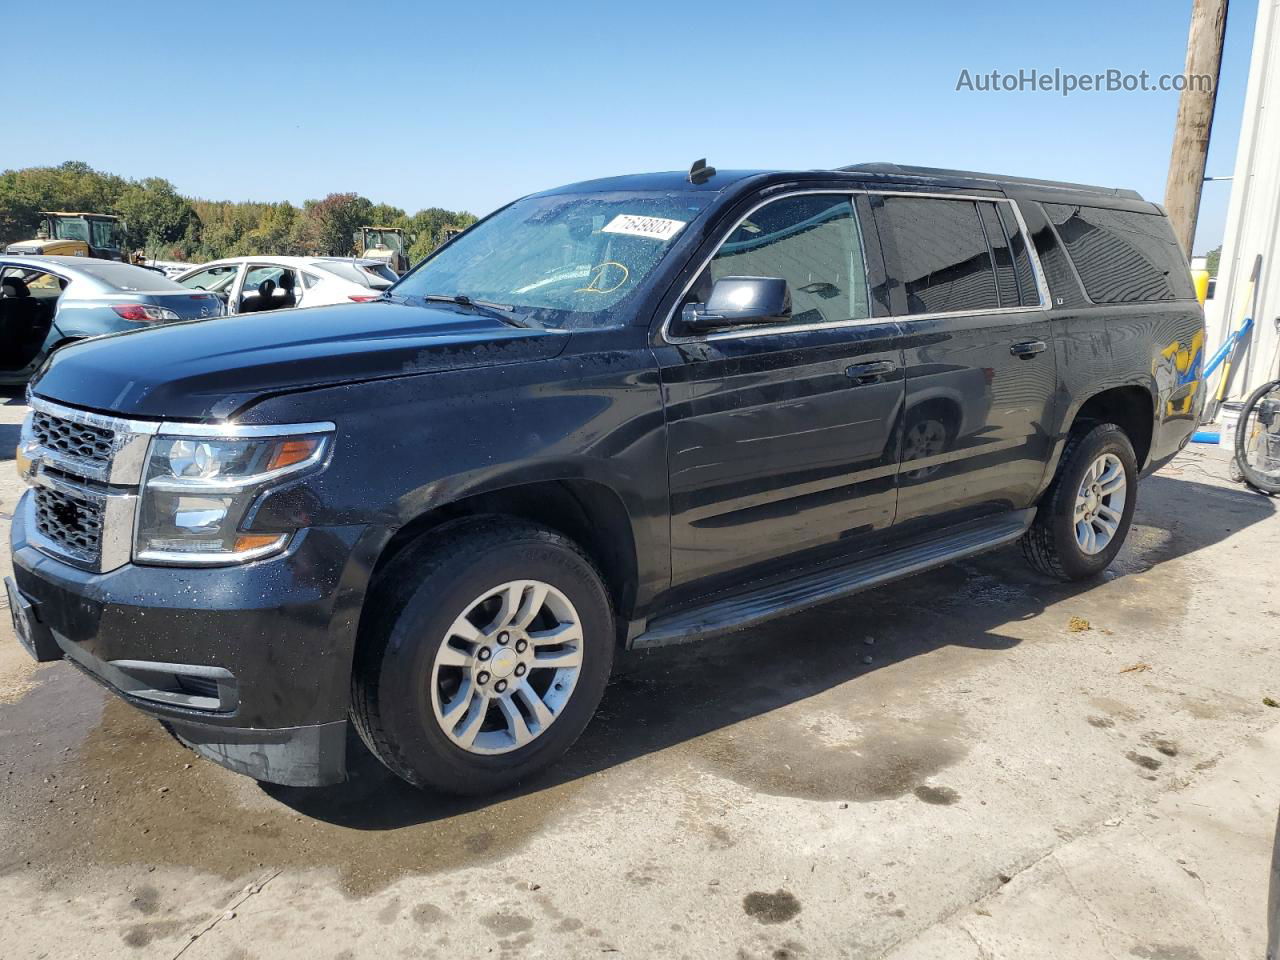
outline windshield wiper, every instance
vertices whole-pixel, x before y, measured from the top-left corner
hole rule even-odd
[[[434,302],[450,302],[478,310],[503,321],[514,327],[523,328],[530,328],[538,325],[514,312],[514,305],[505,305],[483,300],[474,299],[464,294],[445,295],[439,294],[428,294],[422,296],[423,301]]]

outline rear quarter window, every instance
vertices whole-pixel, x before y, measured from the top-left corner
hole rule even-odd
[[[1089,297],[1094,303],[1121,303],[1195,299],[1195,295],[1188,268],[1166,219],[1159,215],[1070,204],[1044,203],[1043,207],[1077,271]]]

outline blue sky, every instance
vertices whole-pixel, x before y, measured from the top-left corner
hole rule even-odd
[[[1177,93],[957,93],[959,72],[1041,70],[1181,73],[1191,0],[1074,0],[1069,4],[897,0],[893,3],[717,2],[401,3],[142,3],[72,0],[55,5],[59,46],[10,44],[6,75],[41,77],[42,99],[59,120],[6,136],[0,164],[12,168],[76,159],[128,176],[163,175],[186,194],[215,199],[301,200],[351,190],[411,210],[436,205],[484,213],[516,195],[572,181],[623,172],[683,168],[700,156],[723,168],[816,167],[879,159],[1134,187],[1156,201],[1163,197]],[[1232,173],[1257,0],[1234,0],[1231,9],[1209,174]],[[1220,242],[1230,186],[1207,186],[1196,252]]]

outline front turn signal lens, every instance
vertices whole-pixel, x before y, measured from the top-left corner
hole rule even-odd
[[[275,548],[284,538],[280,534],[242,534],[235,538],[233,549],[235,554],[245,554],[256,551]]]
[[[280,469],[304,462],[313,456],[323,441],[317,438],[292,439],[281,442],[277,445],[268,463],[268,470]]]

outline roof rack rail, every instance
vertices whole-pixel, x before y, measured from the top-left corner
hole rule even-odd
[[[986,180],[998,185],[1017,185],[1048,188],[1100,194],[1112,197],[1139,200],[1145,199],[1135,190],[1119,188],[1112,188],[1061,181],[1056,181],[932,167],[906,165],[886,162],[871,162],[838,167],[839,171],[884,174],[940,179]]]

